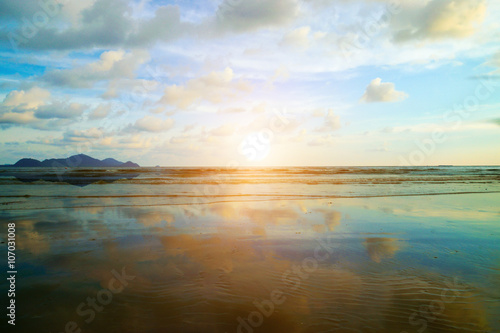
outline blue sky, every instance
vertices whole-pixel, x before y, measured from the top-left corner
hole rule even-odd
[[[42,159],[83,153],[99,158],[113,157],[146,165],[187,166],[212,165],[371,165],[500,164],[500,22],[500,2],[484,0],[358,0],[223,0],[195,1],[47,0],[22,2],[7,0],[0,3],[0,163],[13,163],[23,157]]]

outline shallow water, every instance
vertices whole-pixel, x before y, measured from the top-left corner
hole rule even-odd
[[[222,170],[218,169],[71,170],[54,181],[46,180],[54,170],[20,170],[25,181],[19,180],[9,169],[0,178],[1,198],[2,242],[6,239],[7,223],[15,221],[17,233],[17,330],[57,332],[79,328],[84,332],[472,332],[500,332],[500,192],[498,167],[469,168],[314,168]],[[133,178],[109,177],[113,175],[134,174]],[[121,282],[116,275],[129,276]],[[95,308],[88,302],[96,299]]]

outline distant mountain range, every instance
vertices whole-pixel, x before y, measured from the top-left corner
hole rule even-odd
[[[112,158],[108,158],[101,160],[96,159],[84,154],[79,154],[67,158],[59,159],[46,159],[42,161],[30,158],[24,158],[12,165],[1,165],[4,167],[66,167],[64,168],[73,167],[119,167],[136,168],[141,167],[136,163],[129,161],[124,163],[116,160]]]

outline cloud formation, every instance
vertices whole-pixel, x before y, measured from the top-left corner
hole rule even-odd
[[[217,18],[216,23],[217,30],[225,32],[229,31],[234,32],[245,32],[254,31],[263,28],[276,27],[290,22],[297,14],[299,5],[297,0],[224,0],[219,6],[216,13]]]
[[[162,119],[154,116],[147,115],[142,118],[136,121],[132,128],[140,131],[151,132],[163,132],[168,130],[172,128],[174,124],[174,120],[170,118],[166,119]]]
[[[368,85],[365,92],[361,98],[361,101],[368,103],[377,102],[394,102],[401,101],[407,98],[409,96],[404,92],[396,91],[394,83],[386,82],[384,84],[380,78],[376,78]]]
[[[281,41],[281,45],[295,47],[305,49],[309,46],[309,33],[311,32],[311,28],[308,26],[304,26],[293,30],[285,35]]]
[[[51,94],[48,90],[37,87],[33,87],[25,92],[25,90],[13,91],[9,92],[3,101],[2,106],[14,108],[19,110],[23,110],[36,108],[44,104],[49,98]]]
[[[49,105],[45,105],[41,106],[36,109],[35,116],[40,119],[52,119],[56,118],[61,119],[70,119],[75,118],[81,116],[87,106],[77,103],[68,103],[59,101],[55,101]]]
[[[311,163],[321,165],[340,163],[366,164],[396,163],[385,160],[407,149],[418,133],[431,133],[435,128],[429,124],[418,124],[418,119],[436,117],[437,105],[451,105],[459,99],[480,109],[456,130],[450,130],[451,123],[441,127],[450,135],[449,146],[463,133],[488,129],[489,139],[483,138],[485,164],[495,164],[494,158],[495,122],[483,123],[489,119],[496,119],[499,100],[495,93],[500,64],[496,42],[500,2],[484,0],[403,0],[394,11],[392,0],[221,0],[201,2],[174,1],[86,0],[75,1],[33,0],[27,1],[5,0],[0,3],[0,46],[3,64],[0,79],[0,146],[6,148],[14,134],[18,139],[4,155],[7,163],[21,150],[33,150],[30,144],[39,144],[43,151],[77,142],[64,140],[64,134],[77,131],[67,138],[77,139],[96,132],[95,128],[107,128],[99,142],[99,149],[152,149],[135,153],[150,157],[150,163],[197,164],[223,164],[228,160],[241,158],[237,146],[243,138],[269,130],[273,132],[273,152],[261,164]],[[283,123],[275,110],[295,116]],[[33,24],[34,14],[48,17],[47,22]],[[403,101],[405,113],[397,105],[368,103]],[[397,77],[397,83],[383,82],[378,75]],[[476,82],[466,77],[489,80],[474,91]],[[444,94],[438,91],[449,87],[453,81],[453,94]],[[466,91],[475,92],[471,97],[456,95]],[[378,124],[382,112],[388,121]],[[382,145],[386,139],[391,150]],[[427,84],[431,74],[434,82]]]
[[[317,131],[322,132],[331,132],[340,129],[341,127],[340,117],[334,113],[332,109],[329,109],[326,114],[324,118],[324,121],[321,127],[318,128]]]
[[[234,133],[236,128],[235,127],[233,124],[224,124],[212,130],[209,132],[211,135],[218,136],[230,136]]]
[[[125,0],[97,0],[93,2],[83,1],[84,6],[69,6],[68,10],[65,10],[68,5],[48,7],[39,4],[45,1],[38,2],[34,5],[24,6],[15,5],[15,1],[9,0],[4,6],[13,16],[19,18],[17,28],[5,35],[0,35],[0,40],[9,42],[14,49],[45,49],[58,50],[98,48],[131,47],[140,47],[149,46],[159,41],[168,41],[179,37],[190,29],[190,24],[180,22],[180,7],[171,5],[159,6],[152,17],[145,19],[133,19],[131,8]],[[45,24],[37,26],[29,19],[37,12],[46,15],[48,19]]]
[[[437,40],[447,38],[463,38],[468,37],[474,34],[480,24],[484,21],[487,7],[485,0],[433,0],[422,6],[419,2],[418,4],[412,3],[406,6],[403,5],[403,11],[395,17],[393,28],[395,41],[402,42],[417,39],[426,40]]]
[[[103,119],[107,117],[111,112],[111,105],[107,104],[101,104],[99,105],[89,113],[89,118],[90,120]]]
[[[250,90],[250,86],[245,81],[233,81],[234,77],[233,70],[228,67],[220,72],[212,72],[205,76],[189,80],[184,86],[180,85],[172,85],[167,87],[161,101],[164,103],[175,106],[181,109],[185,109],[197,102],[203,100],[213,103],[219,103],[226,98],[233,96],[238,92],[246,91]]]
[[[64,102],[57,100],[52,100],[51,95],[49,91],[35,86],[28,90],[16,90],[9,92],[0,106],[0,124],[19,125],[37,123],[40,129],[48,129],[39,123],[43,120],[54,119],[74,119],[82,115],[87,106],[74,102]]]
[[[46,82],[52,85],[75,88],[90,88],[97,82],[105,80],[110,80],[120,78],[134,78],[137,70],[139,66],[149,60],[148,52],[140,51],[126,52],[122,50],[106,51],[101,54],[99,60],[83,66],[60,70],[54,70],[48,72],[41,78]]]

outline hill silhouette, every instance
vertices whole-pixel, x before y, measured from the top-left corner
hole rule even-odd
[[[112,158],[107,158],[103,160],[96,159],[84,154],[77,154],[79,155],[74,155],[67,158],[57,159],[54,158],[50,159],[46,159],[42,161],[30,158],[25,158],[21,159],[12,165],[4,165],[4,167],[63,167],[67,168],[78,167],[119,167],[136,168],[140,167],[138,164],[130,161],[124,163]]]

